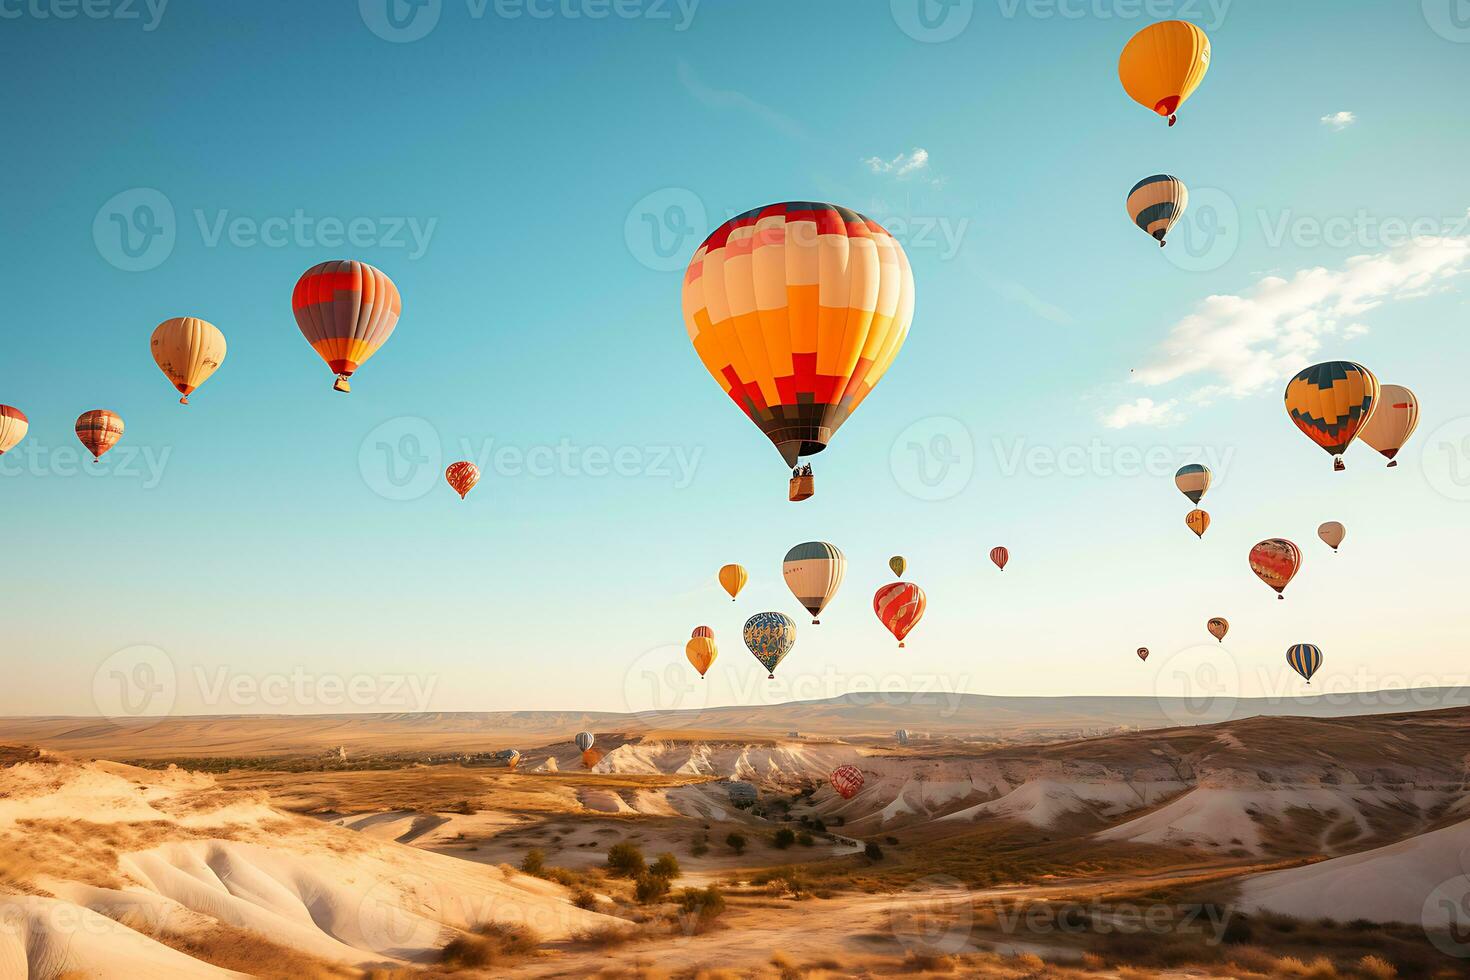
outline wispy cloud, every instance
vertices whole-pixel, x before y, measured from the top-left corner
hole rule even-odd
[[[929,155],[927,150],[917,147],[907,153],[901,153],[890,160],[885,160],[877,156],[867,157],[863,162],[874,174],[890,174],[902,179],[928,169]]]
[[[1355,113],[1348,111],[1341,111],[1321,117],[1321,123],[1336,131],[1341,131],[1354,124],[1357,120]]]
[[[1352,257],[1338,270],[1319,267],[1301,270],[1289,279],[1268,274],[1241,295],[1211,295],[1172,327],[1150,362],[1136,371],[1133,381],[1151,388],[1191,381],[1193,388],[1173,395],[1165,405],[1180,403],[1204,404],[1222,396],[1245,397],[1279,384],[1318,356],[1326,339],[1350,340],[1369,329],[1358,318],[1390,301],[1412,299],[1449,288],[1451,279],[1470,270],[1470,238],[1425,238],[1384,253]],[[1122,425],[1156,424],[1160,406],[1145,398],[1103,416]]]
[[[1120,405],[1102,416],[1102,422],[1107,428],[1120,429],[1138,425],[1162,427],[1182,422],[1186,416],[1178,410],[1178,400],[1172,399],[1159,403],[1148,397],[1140,397],[1133,402]]]
[[[996,293],[1025,307],[1041,318],[1058,325],[1069,326],[1075,323],[1074,319],[1067,311],[1035,294],[1032,290],[1018,282],[1006,280],[996,280],[989,283]]]
[[[732,109],[750,114],[776,130],[792,138],[804,140],[808,139],[808,132],[797,120],[738,91],[730,89],[716,89],[707,85],[701,80],[687,61],[680,59],[677,64],[677,77],[683,88],[693,97],[707,107],[718,109]]]

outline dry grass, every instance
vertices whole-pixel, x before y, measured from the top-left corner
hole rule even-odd
[[[477,927],[473,932],[460,934],[441,949],[438,964],[451,970],[485,969],[504,966],[509,963],[529,957],[537,951],[541,942],[534,932],[523,926],[489,923]]]
[[[146,923],[129,917],[124,924],[177,951],[223,969],[247,974],[267,980],[342,980],[359,976],[359,971],[329,963],[293,949],[275,944],[259,934],[218,923],[207,930],[179,933],[148,927]]]

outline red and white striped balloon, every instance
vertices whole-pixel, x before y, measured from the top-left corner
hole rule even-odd
[[[835,791],[844,799],[851,799],[861,790],[865,781],[863,774],[856,766],[845,764],[834,770],[830,775],[829,780]]]
[[[883,624],[899,641],[898,647],[903,649],[906,636],[923,616],[926,606],[926,596],[921,588],[911,583],[899,582],[882,587],[875,593],[873,603],[875,613]]]

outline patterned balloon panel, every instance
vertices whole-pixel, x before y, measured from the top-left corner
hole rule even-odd
[[[302,275],[293,292],[292,307],[300,331],[318,354],[339,377],[339,389],[346,390],[345,381],[387,341],[395,329],[402,310],[401,296],[392,281],[381,271],[363,262],[344,260],[320,263]]]
[[[775,669],[790,652],[794,645],[796,633],[796,624],[791,618],[781,613],[768,611],[755,614],[745,623],[743,634],[744,641],[752,654],[772,676]]]
[[[28,418],[21,410],[12,406],[0,404],[0,454],[14,449],[25,436],[28,431]]]
[[[862,771],[850,764],[838,767],[829,775],[829,780],[835,791],[844,799],[852,799],[861,789],[866,781]]]
[[[899,646],[903,647],[905,638],[923,616],[926,606],[926,596],[920,587],[911,583],[899,582],[880,588],[875,594],[873,602],[874,610],[881,623],[899,640]]]
[[[1320,648],[1312,644],[1295,644],[1288,649],[1286,657],[1288,664],[1309,683],[1312,677],[1320,667],[1323,659]]]
[[[1264,583],[1281,594],[1302,565],[1300,549],[1290,540],[1277,538],[1262,541],[1254,546],[1249,555],[1249,563],[1252,570]]]
[[[1333,361],[1314,365],[1298,373],[1287,386],[1284,398],[1289,417],[1305,435],[1324,450],[1336,456],[1344,452],[1373,414],[1381,387],[1373,373],[1360,364],[1344,361]]]
[[[76,434],[85,447],[97,458],[109,451],[123,435],[124,429],[123,420],[113,412],[98,409],[86,412],[79,416],[75,425]]]

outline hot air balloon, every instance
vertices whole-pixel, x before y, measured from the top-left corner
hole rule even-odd
[[[840,766],[833,770],[830,775],[829,780],[835,791],[845,800],[850,800],[860,791],[866,779],[858,768],[850,764]]]
[[[743,629],[743,638],[750,651],[768,672],[768,679],[774,679],[774,670],[790,652],[794,645],[796,634],[796,624],[790,617],[778,612],[769,611],[758,613],[748,619]]]
[[[1177,110],[1197,88],[1208,70],[1211,56],[1211,44],[1203,30],[1191,23],[1179,19],[1150,24],[1133,36],[1123,50],[1119,63],[1119,77],[1126,92],[1134,101],[1168,119],[1171,127],[1175,124]]]
[[[1260,579],[1277,592],[1279,599],[1284,599],[1284,590],[1300,569],[1302,558],[1299,548],[1291,541],[1279,538],[1271,538],[1258,543],[1250,550],[1249,561],[1251,569]]]
[[[1285,406],[1293,422],[1310,439],[1334,457],[1334,470],[1345,470],[1341,456],[1373,415],[1379,398],[1379,383],[1371,371],[1359,364],[1345,361],[1333,361],[1314,365],[1298,373],[1286,387]]]
[[[718,652],[713,632],[708,626],[699,626],[693,632],[690,639],[686,644],[686,657],[699,674],[702,680],[717,658]]]
[[[1312,677],[1320,667],[1323,659],[1320,648],[1312,644],[1295,644],[1288,649],[1286,657],[1288,663],[1309,685]]]
[[[152,356],[160,369],[181,394],[180,404],[188,404],[188,396],[207,380],[222,363],[226,354],[226,341],[222,332],[211,323],[197,317],[176,317],[164,321],[155,328],[150,343]]]
[[[509,769],[514,770],[517,766],[521,758],[521,754],[518,750],[512,749],[507,749],[496,752],[492,757],[497,761],[502,762]]]
[[[464,499],[469,491],[477,484],[480,478],[480,469],[472,463],[467,461],[458,461],[450,465],[445,472],[446,480],[453,490]]]
[[[826,542],[806,542],[792,547],[786,555],[783,564],[783,576],[789,588],[798,601],[813,617],[812,624],[820,624],[820,613],[832,599],[844,578],[846,566],[845,556],[836,546]]]
[[[575,743],[579,749],[584,753],[591,749],[595,742],[595,737],[592,733],[585,731],[581,731],[575,737]]]
[[[293,292],[292,304],[297,324],[303,335],[336,375],[334,390],[350,392],[349,378],[391,337],[401,313],[401,297],[395,285],[383,272],[362,262],[343,260],[320,263],[306,271],[298,281]]]
[[[94,456],[94,461],[110,450],[122,436],[124,431],[124,421],[113,412],[98,409],[82,413],[76,421],[75,430],[80,441]]]
[[[13,449],[23,440],[28,430],[28,417],[20,410],[12,406],[0,404],[0,456]]]
[[[900,745],[907,745],[911,737],[908,730],[904,729],[900,729],[895,731],[894,735]]]
[[[875,613],[881,622],[897,639],[899,648],[905,648],[904,639],[922,618],[926,607],[926,596],[919,586],[904,581],[880,587],[874,595],[873,604]]]
[[[1139,659],[1146,662],[1150,654],[1149,648],[1144,647],[1139,647],[1136,652]]]
[[[999,569],[1003,571],[1009,559],[1009,553],[1006,548],[997,546],[991,549],[989,555],[990,559]]]
[[[1141,179],[1130,191],[1126,201],[1127,211],[1131,220],[1142,230],[1158,241],[1161,247],[1165,247],[1167,233],[1182,216],[1188,204],[1188,190],[1182,181],[1170,175],[1158,174]]]
[[[906,560],[901,556],[894,556],[890,558],[888,563],[890,568],[897,577],[901,578],[906,570]]]
[[[1346,535],[1345,526],[1339,522],[1332,521],[1321,524],[1318,529],[1318,535],[1321,540],[1333,549],[1335,554]]]
[[[1179,469],[1176,473],[1175,479],[1176,487],[1189,499],[1194,503],[1198,504],[1209,488],[1212,480],[1212,473],[1209,468],[1201,464],[1187,464]]]
[[[899,242],[873,220],[845,208],[813,202],[788,202],[748,211],[722,224],[697,248],[684,277],[682,300],[685,323],[698,357],[720,386],[773,443],[793,475],[792,498],[810,495],[810,466],[799,466],[799,459],[820,452],[888,370],[903,343],[912,320],[915,286],[908,260]]]
[[[745,569],[740,564],[726,564],[720,569],[718,574],[719,582],[731,597],[733,602],[748,580],[748,575]]]
[[[1211,635],[1215,637],[1221,644],[1229,629],[1229,624],[1227,620],[1221,617],[1211,617],[1207,623],[1207,628]]]
[[[1378,406],[1366,424],[1362,426],[1359,435],[1362,441],[1390,460],[1388,467],[1397,467],[1396,455],[1415,430],[1419,419],[1419,406],[1416,396],[1407,388],[1399,385],[1385,384],[1379,389]]]
[[[1186,515],[1186,526],[1201,538],[1210,525],[1210,515],[1205,510],[1195,508]]]

